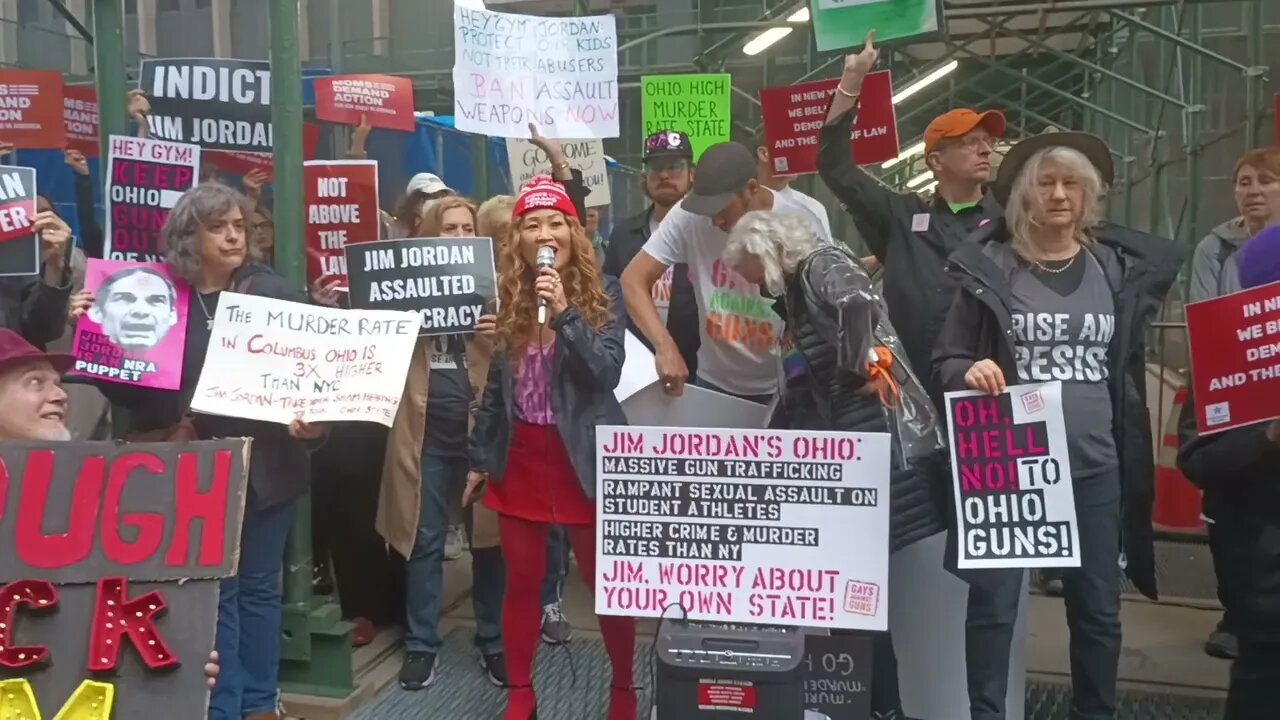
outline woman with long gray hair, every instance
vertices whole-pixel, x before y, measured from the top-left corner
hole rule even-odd
[[[216,641],[222,671],[210,698],[210,720],[263,720],[279,718],[277,689],[282,611],[280,586],[285,542],[289,532],[295,500],[307,491],[310,443],[323,437],[322,427],[297,420],[288,426],[250,420],[190,413],[190,403],[203,368],[218,303],[224,291],[304,302],[308,297],[259,262],[246,228],[253,207],[241,193],[218,183],[203,183],[186,192],[172,209],[161,232],[171,272],[191,287],[180,390],[166,391],[103,382],[98,386],[113,402],[130,409],[136,431],[127,439],[152,442],[231,437],[253,437],[249,470],[249,492],[246,501],[237,575],[222,581]]]
[[[893,438],[890,486],[890,552],[943,531],[941,492],[948,478],[941,434],[928,396],[907,364],[905,354],[867,271],[847,249],[822,243],[807,222],[787,213],[750,212],[733,228],[722,259],[748,282],[759,284],[766,295],[776,298],[775,309],[785,320],[781,396],[771,423],[772,427],[799,430],[891,433]],[[897,676],[897,664],[890,634],[878,633],[873,642],[872,711],[876,720],[903,719]]]
[[[1119,612],[1122,567],[1141,592],[1155,598],[1152,513],[1154,467],[1145,397],[1144,334],[1182,266],[1182,250],[1173,242],[1101,221],[1100,200],[1114,173],[1109,149],[1098,136],[1063,131],[1032,137],[1013,146],[1002,162],[993,191],[1006,210],[1004,217],[984,227],[949,257],[948,269],[961,283],[933,356],[936,385],[948,391],[975,390],[998,395],[1010,384],[1060,381],[1082,564],[1063,573],[1064,599],[1069,629],[1073,693],[1071,718],[1114,718],[1121,635]],[[966,631],[968,683],[971,713],[974,720],[1004,718],[1011,642],[1023,585],[1024,569],[955,571],[969,586]],[[956,541],[952,532],[947,561],[954,563]]]

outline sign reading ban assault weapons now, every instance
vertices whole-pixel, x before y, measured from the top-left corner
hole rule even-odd
[[[65,442],[0,446],[0,707],[5,717],[121,720],[205,717],[208,696],[203,667],[214,644],[220,579],[236,572],[247,479],[248,439],[190,443],[136,444]]]

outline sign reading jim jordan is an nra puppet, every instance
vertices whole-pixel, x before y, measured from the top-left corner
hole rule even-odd
[[[0,446],[0,717],[122,720],[205,717],[209,697],[203,668],[214,645],[220,579],[236,573],[245,495],[249,439],[230,439],[197,443],[121,444],[102,442],[11,443]]]

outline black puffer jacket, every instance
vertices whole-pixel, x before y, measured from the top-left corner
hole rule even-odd
[[[787,381],[772,426],[792,429],[853,432],[887,432],[893,435],[890,514],[891,552],[944,530],[943,509],[948,472],[943,443],[933,408],[924,389],[907,365],[906,357],[868,274],[846,249],[826,245],[804,259],[788,286],[786,296],[777,309],[785,320],[796,351],[788,363],[789,372],[796,361],[802,363],[803,372]],[[874,346],[887,346],[895,356],[892,368],[899,391],[895,406],[888,410],[867,383],[867,361]]]
[[[1126,573],[1143,595],[1157,598],[1152,523],[1154,467],[1150,422],[1146,404],[1145,333],[1182,266],[1186,251],[1174,242],[1127,228],[1104,223],[1093,233],[1097,241],[1091,250],[1106,274],[1114,295],[1116,328],[1108,353],[1109,383],[1113,412],[1113,433],[1118,451],[1122,484],[1122,546],[1127,558]],[[934,384],[943,391],[968,390],[963,377],[976,360],[992,359],[1000,366],[1008,383],[1018,382],[1014,357],[1010,288],[1005,274],[987,254],[987,245],[1010,241],[1006,221],[1002,218],[983,227],[949,257],[947,269],[961,284],[941,332],[933,357]]]
[[[1202,436],[1197,432],[1193,398],[1189,393],[1180,418],[1178,466],[1189,481],[1208,492],[1215,491],[1221,502],[1229,504],[1228,521],[1235,525],[1232,535],[1240,539],[1233,543],[1243,555],[1235,566],[1246,569],[1232,607],[1233,631],[1246,640],[1274,642],[1280,638],[1280,445],[1267,438],[1268,422]]]

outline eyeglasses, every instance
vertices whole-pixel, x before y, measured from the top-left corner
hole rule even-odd
[[[250,226],[253,231],[260,232],[266,230],[273,229],[274,225],[273,221],[263,221],[261,222],[255,223]]]
[[[655,158],[646,162],[644,170],[646,175],[651,177],[655,177],[664,173],[679,174],[689,172],[692,168],[692,164],[687,160],[680,158]]]

